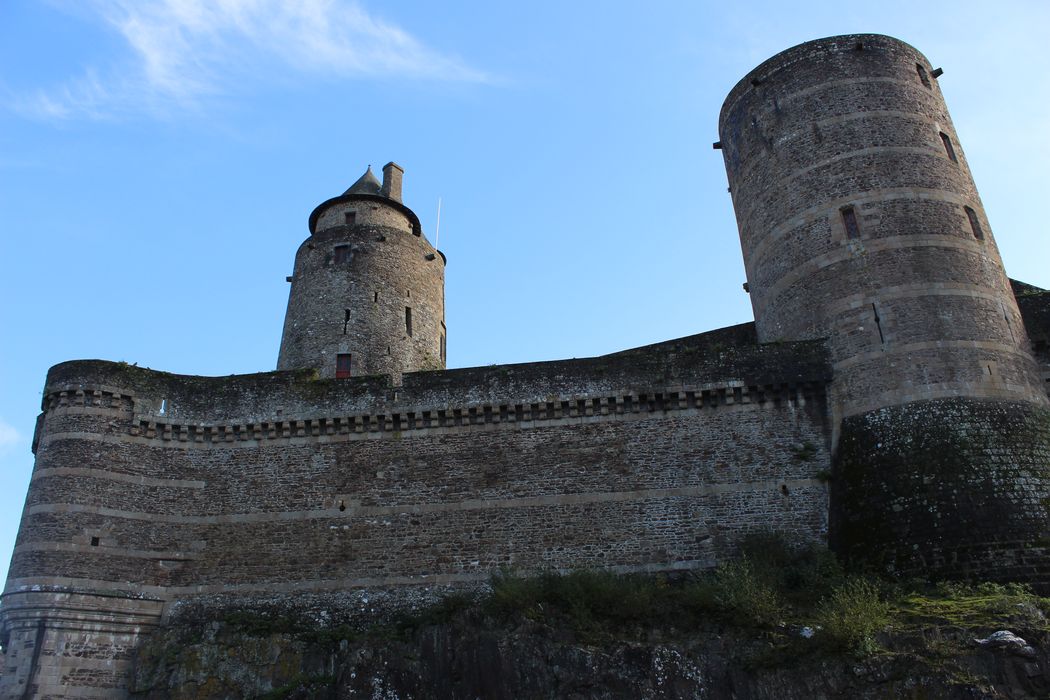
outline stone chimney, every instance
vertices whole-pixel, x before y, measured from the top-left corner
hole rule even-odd
[[[383,174],[381,194],[397,202],[402,203],[402,179],[404,171],[400,166],[393,162],[389,162],[383,168]]]

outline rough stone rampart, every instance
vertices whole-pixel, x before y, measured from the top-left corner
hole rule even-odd
[[[1045,591],[1050,575],[1050,430],[1050,411],[1024,403],[953,398],[885,408],[849,418],[843,422],[832,483],[832,545],[847,557],[883,566],[894,574],[924,576],[936,571],[940,576],[1030,582]]]
[[[37,580],[59,570],[68,578],[139,582],[150,591],[242,584],[264,588],[272,583],[339,579],[402,583],[434,576],[477,578],[502,565],[535,568],[606,565],[636,568],[708,565],[743,531],[775,525],[820,538],[823,486],[815,476],[829,464],[822,392],[827,370],[820,343],[741,347],[726,342],[750,334],[749,326],[595,359],[406,375],[402,388],[374,378],[319,381],[303,371],[224,378],[181,377],[104,361],[64,363],[51,371],[36,464],[11,580]]]

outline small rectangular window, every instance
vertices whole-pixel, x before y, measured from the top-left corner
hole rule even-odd
[[[446,362],[446,339],[444,334],[441,334],[440,339],[440,358],[442,362]]]
[[[351,375],[351,353],[341,353],[336,355],[336,378],[349,378]]]
[[[968,218],[971,229],[974,236],[977,240],[984,240],[984,236],[980,221],[974,209],[970,208],[969,206],[965,206],[964,209]]]
[[[957,157],[950,138],[946,133],[940,131],[940,137],[946,152],[952,162],[958,162]]]
[[[91,537],[91,538],[90,542],[91,546],[99,546],[100,542],[100,541],[99,537],[95,536],[96,537]]]
[[[407,335],[411,337],[413,335],[412,312],[411,307],[405,307],[405,321],[406,331]]]
[[[379,292],[377,291],[374,292],[373,301],[374,303],[378,303]]]
[[[916,64],[916,69],[919,77],[923,85],[927,88],[931,88],[932,87],[927,73],[924,67],[920,64]]]
[[[851,239],[860,239],[860,232],[855,210],[854,206],[847,206],[840,210],[847,237]]]
[[[334,261],[336,264],[347,263],[350,259],[350,245],[341,245],[334,248]]]
[[[352,211],[347,211],[349,212],[345,212],[345,225],[350,226],[354,226],[356,219],[356,212]]]

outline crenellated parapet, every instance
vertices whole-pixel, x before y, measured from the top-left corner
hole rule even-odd
[[[808,401],[823,400],[825,388],[823,380],[748,386],[738,381],[701,387],[680,386],[658,391],[592,397],[566,396],[541,401],[458,406],[415,407],[392,405],[388,412],[371,412],[339,416],[316,414],[301,416],[274,417],[267,420],[229,423],[197,422],[186,423],[163,418],[154,410],[134,414],[126,424],[126,436],[196,446],[227,446],[237,443],[253,446],[264,441],[304,438],[339,438],[350,439],[396,433],[400,436],[416,431],[443,430],[488,425],[527,425],[588,418],[617,417],[624,419],[680,410],[710,410],[743,405],[804,405]],[[122,396],[99,390],[65,390],[52,393],[45,400],[48,414],[57,418],[66,415],[126,416],[131,410],[131,396],[123,396],[129,402],[121,408],[106,403]],[[142,406],[152,410],[159,403],[155,399],[139,401]],[[106,423],[106,432],[112,432],[113,423]]]
[[[446,494],[481,489],[473,480],[491,472],[504,474],[487,487],[491,502],[539,494],[558,500],[577,492],[655,494],[675,478],[651,479],[661,469],[691,469],[695,486],[705,488],[706,457],[684,465],[672,451],[656,466],[646,467],[626,444],[671,426],[681,434],[711,432],[697,439],[716,445],[718,432],[754,420],[753,431],[768,420],[790,426],[779,448],[792,468],[784,472],[750,463],[749,452],[719,448],[719,462],[764,473],[760,479],[722,474],[720,481],[746,480],[766,484],[779,500],[779,480],[815,479],[816,463],[795,463],[792,453],[803,442],[819,453],[824,443],[824,387],[829,372],[821,343],[747,345],[748,328],[598,358],[410,374],[396,387],[384,376],[325,381],[308,372],[280,372],[215,378],[172,375],[118,363],[87,361],[59,364],[50,372],[38,440],[37,463],[11,579],[31,586],[44,571],[76,572],[69,581],[97,581],[98,590],[127,586],[159,595],[169,584],[184,588],[202,576],[223,578],[228,557],[212,558],[217,534],[178,530],[179,522],[197,526],[271,514],[278,520],[293,512],[332,517],[332,493],[399,507],[386,489],[395,465],[416,464],[425,471],[396,487],[416,508],[431,499],[447,509]],[[560,456],[537,451],[544,442],[564,433],[566,440],[599,440],[592,484],[541,466]],[[813,516],[820,511],[819,496],[803,505]],[[755,445],[766,451],[767,437],[755,432]],[[734,525],[718,546],[732,546]],[[513,484],[522,479],[532,485],[518,493]],[[355,576],[349,559],[340,576]],[[242,572],[228,575],[243,582],[253,577]],[[349,470],[338,466],[348,460],[358,466]],[[437,456],[452,448],[447,463]],[[403,563],[406,572],[422,562]],[[431,485],[414,493],[411,485]],[[539,563],[523,553],[521,561]]]

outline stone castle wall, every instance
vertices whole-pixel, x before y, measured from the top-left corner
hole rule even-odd
[[[476,586],[503,567],[526,571],[595,567],[627,572],[687,570],[714,565],[751,531],[780,530],[807,542],[829,539],[841,553],[906,573],[1047,581],[1050,465],[1050,297],[1042,290],[1015,284],[1016,303],[930,65],[915,49],[889,37],[859,35],[809,42],[768,60],[733,89],[722,112],[720,132],[739,222],[756,322],[598,358],[445,371],[417,371],[444,366],[443,258],[422,236],[418,220],[400,201],[399,170],[390,173],[388,196],[348,193],[326,201],[310,217],[311,236],[297,254],[278,372],[217,378],[178,376],[111,362],[77,360],[50,370],[34,446],[37,457],[0,613],[5,655],[0,697],[119,697],[126,687],[132,650],[174,609],[244,601],[272,604],[349,600],[348,590],[393,604],[437,587]],[[333,380],[338,353],[353,354],[352,377]]]
[[[897,575],[927,577],[933,572],[942,577],[1028,582],[1044,593],[1050,580],[1050,517],[1050,410],[1020,402],[956,398],[915,402],[902,407],[890,407],[848,418],[843,423],[832,484],[832,545],[848,559],[864,560]]]
[[[1016,299],[1024,320],[1027,335],[1031,344],[1033,354],[1039,365],[1045,390],[1050,396],[1050,292],[1033,286],[1015,282]]]
[[[123,615],[122,606],[151,610],[138,629],[146,632],[165,604],[210,595],[264,596],[480,582],[504,566],[527,571],[594,566],[630,572],[710,567],[750,530],[781,529],[808,541],[825,539],[830,436],[825,415],[826,358],[820,342],[763,346],[739,343],[754,337],[748,326],[600,358],[405,375],[399,388],[378,377],[324,380],[304,371],[221,378],[183,377],[107,362],[65,362],[49,374],[34,471],[4,601],[5,615],[46,620],[39,641],[72,683],[87,669],[68,641],[83,637],[83,622],[66,636],[52,630],[54,610],[32,596],[76,594]],[[13,632],[29,650],[38,632],[28,622]],[[127,671],[115,651],[104,687]],[[10,672],[28,674],[26,653],[9,660]],[[116,634],[105,637],[115,650],[129,639]]]

